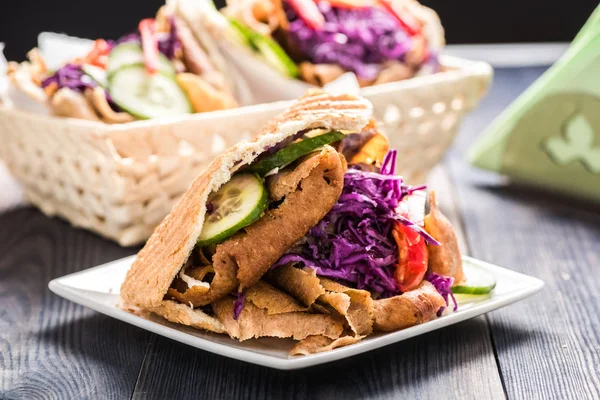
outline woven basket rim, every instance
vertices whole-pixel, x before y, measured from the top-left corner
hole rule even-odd
[[[105,137],[113,133],[139,128],[148,128],[175,123],[227,118],[231,116],[250,115],[255,113],[278,109],[284,110],[294,100],[285,100],[274,102],[244,106],[236,108],[181,116],[136,121],[120,124],[108,124],[101,122],[33,113],[21,110],[8,108],[0,104],[0,115],[3,114],[36,120],[40,123],[46,123],[59,124],[74,128],[86,128],[81,132],[93,136]],[[361,89],[361,95],[367,97],[378,94],[413,88],[430,86],[445,82],[454,81],[474,77],[491,78],[493,71],[492,66],[485,62],[470,60],[448,55],[439,55],[440,64],[447,70],[433,74],[420,76],[401,81],[382,84]]]

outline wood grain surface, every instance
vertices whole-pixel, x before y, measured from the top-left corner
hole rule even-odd
[[[541,294],[490,314],[358,356],[319,367],[296,371],[277,371],[221,357],[174,342],[101,315],[51,294],[46,286],[51,279],[135,253],[136,249],[123,249],[110,242],[27,208],[0,215],[0,399],[205,399],[261,398],[380,399],[414,398],[421,399],[586,399],[600,398],[600,317],[600,208],[510,185],[494,175],[474,170],[463,160],[463,153],[493,117],[541,73],[541,69],[498,70],[492,91],[479,109],[469,117],[445,163],[432,174],[430,185],[440,192],[441,208],[462,232],[461,246],[469,255],[544,279],[547,285]]]
[[[127,324],[117,321],[55,296],[46,288],[51,279],[132,254],[136,249],[124,249],[93,234],[72,228],[65,222],[47,218],[35,209],[23,209],[0,216],[0,399],[122,399],[131,396],[150,334]]]
[[[496,175],[471,169],[461,157],[474,138],[515,96],[515,87],[525,88],[535,80],[543,69],[499,70],[496,74],[496,85],[480,109],[464,126],[463,132],[449,157],[450,172],[459,194],[458,201],[466,229],[467,241],[474,257],[540,278],[547,284],[542,293],[515,305],[490,313],[488,317],[502,377],[508,397],[518,399],[599,399],[600,393],[600,207],[510,184]]]

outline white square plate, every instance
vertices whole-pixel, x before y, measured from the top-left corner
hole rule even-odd
[[[135,256],[126,258],[52,280],[49,284],[50,290],[62,297],[107,315],[155,333],[206,351],[236,359],[273,368],[288,370],[302,368],[329,362],[362,353],[410,338],[437,329],[460,322],[505,306],[529,296],[541,290],[544,284],[541,280],[467,257],[463,258],[465,263],[472,263],[491,272],[497,278],[497,285],[490,297],[484,300],[459,306],[459,310],[423,324],[392,333],[372,335],[358,343],[327,352],[306,356],[289,357],[288,352],[293,344],[291,340],[272,338],[253,339],[241,343],[226,336],[202,331],[171,323],[157,316],[152,316],[147,319],[127,312],[119,308],[119,289],[128,269],[134,261]]]

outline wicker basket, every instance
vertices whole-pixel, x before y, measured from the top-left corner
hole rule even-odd
[[[267,120],[283,111],[290,103],[279,102],[195,115],[182,118],[133,122],[128,124],[116,125],[32,114],[0,107],[0,155],[10,170],[23,184],[26,199],[48,215],[58,215],[70,221],[73,225],[89,229],[127,246],[143,242],[167,213],[194,178],[215,156],[231,145],[250,136],[264,125]],[[491,69],[487,64],[447,58],[444,62],[448,71],[434,75],[365,89],[363,94],[374,104],[376,113],[392,143],[400,152],[399,171],[411,181],[422,181],[434,165],[440,160],[453,139],[463,115],[475,106],[485,92],[491,78]]]

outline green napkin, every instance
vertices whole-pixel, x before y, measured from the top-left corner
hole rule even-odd
[[[498,117],[469,151],[469,160],[476,166],[505,174],[515,181],[543,187],[600,202],[600,7],[598,7],[578,34],[565,54]]]

